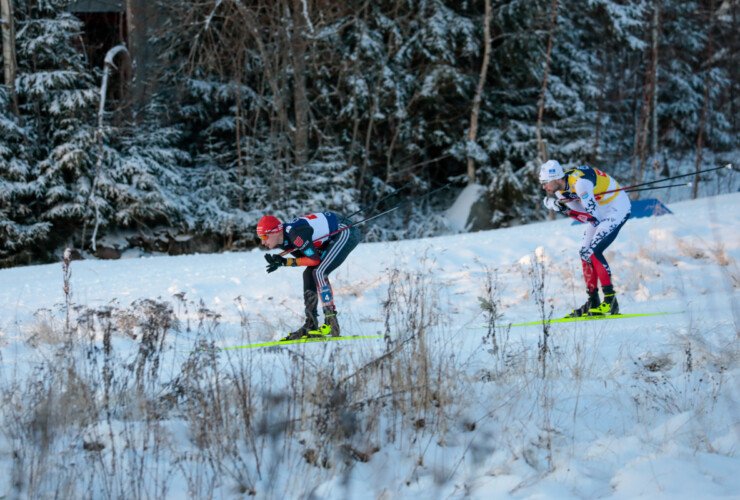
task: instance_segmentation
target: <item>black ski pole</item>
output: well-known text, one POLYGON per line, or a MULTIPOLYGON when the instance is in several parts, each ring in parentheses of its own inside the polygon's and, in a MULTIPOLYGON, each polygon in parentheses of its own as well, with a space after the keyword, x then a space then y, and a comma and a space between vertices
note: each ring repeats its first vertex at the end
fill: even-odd
POLYGON ((621 188, 604 192, 599 193, 595 193, 595 195, 603 195, 617 192, 622 191, 631 190, 639 187, 646 186, 658 183, 685 177, 694 176, 700 174, 722 169, 727 168, 734 172, 735 171, 730 163, 726 165, 721 167, 717 167, 687 174, 679 175, 658 180, 621 188))
MULTIPOLYGON (((381 213, 368 217, 322 236, 311 240, 314 242, 327 238, 347 229, 364 223, 392 212, 404 206, 448 188, 450 187, 450 183, 428 192, 405 201, 381 213)), ((280 255, 283 256, 296 249, 289 249, 282 252, 280 255)))
POLYGON ((349 219, 363 212, 365 212, 375 207, 381 203, 381 202, 386 200, 394 196, 407 187, 411 184, 410 182, 397 189, 393 192, 377 200, 371 204, 347 216, 349 219))
POLYGON ((445 185, 433 190, 400 203, 393 207, 379 214, 374 215, 361 220, 334 232, 326 236, 332 235, 340 231, 348 228, 354 226, 364 223, 394 211, 401 207, 412 203, 418 200, 429 196, 445 189, 449 188, 450 184, 449 183, 445 185))
POLYGON ((688 187, 692 186, 692 183, 688 183, 674 184, 663 186, 650 187, 637 189, 633 189, 625 190, 625 192, 634 192, 650 190, 654 190, 675 187, 688 187))

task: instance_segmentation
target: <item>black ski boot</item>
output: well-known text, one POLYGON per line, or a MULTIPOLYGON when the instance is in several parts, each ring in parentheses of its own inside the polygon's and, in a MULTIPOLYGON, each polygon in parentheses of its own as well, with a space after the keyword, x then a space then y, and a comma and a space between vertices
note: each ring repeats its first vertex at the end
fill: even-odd
POLYGON ((335 306, 324 306, 323 310, 325 319, 324 318, 324 323, 317 332, 311 332, 313 333, 317 333, 323 336, 329 335, 333 337, 340 337, 340 328, 337 319, 337 314, 335 306))
POLYGON ((597 308, 592 309, 588 312, 592 315, 619 315, 619 307, 615 292, 614 291, 613 284, 602 288, 604 295, 604 302, 600 304, 597 308))
POLYGON ((301 339, 302 338, 309 338, 314 335, 315 331, 318 327, 318 323, 317 316, 308 316, 304 324, 297 330, 291 333, 285 337, 281 339, 281 341, 301 339))
MULTIPOLYGON (((281 341, 315 337, 319 336, 317 331, 318 325, 318 295, 315 289, 304 290, 304 312, 306 319, 305 323, 300 328, 281 339, 281 341)), ((304 280, 306 276, 304 273, 304 280)))
POLYGON ((582 306, 574 310, 565 317, 568 318, 572 318, 576 317, 589 316, 595 314, 590 311, 600 308, 600 300, 599 295, 597 290, 593 290, 588 292, 588 299, 586 303, 582 306))

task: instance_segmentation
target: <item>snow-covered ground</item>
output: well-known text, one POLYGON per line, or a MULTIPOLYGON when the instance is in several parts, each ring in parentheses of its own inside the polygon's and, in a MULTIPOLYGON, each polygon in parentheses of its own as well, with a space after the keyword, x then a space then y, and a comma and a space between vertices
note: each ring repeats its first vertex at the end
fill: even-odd
MULTIPOLYGON (((355 449, 372 449, 368 460, 328 469, 309 464, 300 455, 314 437, 296 435, 286 449, 296 452, 285 474, 255 473, 249 483, 258 498, 414 498, 740 498, 740 192, 668 205, 673 215, 630 220, 607 253, 623 313, 671 312, 679 314, 553 325, 549 330, 546 376, 542 377, 542 326, 497 329, 495 339, 490 336, 480 298, 492 299, 501 315, 498 325, 539 319, 538 286, 544 282, 544 314, 560 317, 586 300, 577 251, 583 230, 566 219, 492 231, 399 242, 361 244, 331 278, 344 335, 392 334, 401 340, 406 334, 402 306, 389 313, 389 285, 395 286, 396 300, 407 300, 416 292, 432 311, 419 313, 432 320, 424 332, 426 344, 452 378, 448 391, 455 399, 441 403, 434 429, 410 426, 416 433, 388 434, 397 422, 380 423, 375 437, 354 437, 355 449)), ((166 338, 163 373, 174 373, 192 349, 199 305, 221 315, 207 336, 219 347, 231 347, 277 339, 302 323, 301 270, 285 268, 266 275, 262 250, 240 253, 71 262, 71 303, 95 309, 112 305, 122 309, 143 298, 170 302, 183 324, 166 338)), ((21 384, 48 355, 51 347, 37 340, 41 333, 63 330, 65 315, 62 265, 58 264, 0 270, 0 385, 21 384)), ((383 338, 290 346, 282 349, 239 349, 223 351, 251 367, 275 387, 288 382, 284 374, 292 355, 304 355, 316 363, 318 372, 358 369, 390 348, 383 338)), ((19 467, 16 447, 19 440, 7 426, 0 441, 0 498, 24 497, 12 478, 19 467)), ((169 462, 166 498, 196 497, 198 489, 183 478, 191 477, 171 452, 158 457, 169 462)), ((194 446, 192 433, 172 410, 160 431, 168 433, 172 451, 194 446)), ((212 490, 216 498, 242 498, 233 480, 221 471, 212 490)), ((271 455, 244 451, 245 469, 271 455)), ((139 350, 136 340, 117 338, 116 349, 139 350)), ((399 409, 398 422, 416 419, 412 409, 399 409)), ((388 386, 378 381, 375 395, 383 395, 388 386)), ((0 409, 0 417, 7 423, 10 413, 0 409)), ((73 442, 80 456, 90 452, 73 442)), ((363 389, 372 392, 373 376, 363 389)), ((107 498, 101 491, 90 498, 107 498)))

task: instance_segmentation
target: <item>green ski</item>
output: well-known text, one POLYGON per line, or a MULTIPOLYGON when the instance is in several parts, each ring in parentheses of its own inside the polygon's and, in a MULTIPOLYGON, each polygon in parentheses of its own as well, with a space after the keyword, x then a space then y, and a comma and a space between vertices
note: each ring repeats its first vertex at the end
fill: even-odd
MULTIPOLYGON (((630 318, 651 316, 668 315, 681 314, 685 311, 679 311, 675 312, 646 313, 632 314, 624 314, 595 316, 587 316, 568 318, 558 318, 545 321, 540 320, 536 321, 513 324, 504 324, 496 325, 496 328, 516 327, 523 326, 540 325, 546 323, 550 324, 571 322, 584 321, 590 321, 616 319, 625 319, 630 318)), ((479 329, 486 328, 488 327, 475 327, 479 329)))
POLYGON ((348 336, 332 337, 328 336, 324 337, 308 338, 280 341, 275 341, 239 346, 218 348, 215 350, 224 350, 237 349, 254 348, 276 346, 301 343, 324 342, 344 340, 370 339, 373 338, 383 338, 385 335, 370 335, 366 336, 348 336))

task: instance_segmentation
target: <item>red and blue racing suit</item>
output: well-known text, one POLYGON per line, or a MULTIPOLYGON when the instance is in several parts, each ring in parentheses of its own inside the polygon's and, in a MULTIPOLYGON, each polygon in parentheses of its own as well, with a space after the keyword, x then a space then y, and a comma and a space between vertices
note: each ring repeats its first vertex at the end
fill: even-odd
POLYGON ((334 308, 332 287, 327 276, 341 264, 362 239, 362 233, 349 219, 331 212, 323 212, 302 216, 285 223, 284 228, 285 241, 278 248, 291 251, 298 266, 308 266, 303 275, 304 303, 307 317, 317 317, 318 298, 320 298, 323 306, 334 308))

